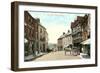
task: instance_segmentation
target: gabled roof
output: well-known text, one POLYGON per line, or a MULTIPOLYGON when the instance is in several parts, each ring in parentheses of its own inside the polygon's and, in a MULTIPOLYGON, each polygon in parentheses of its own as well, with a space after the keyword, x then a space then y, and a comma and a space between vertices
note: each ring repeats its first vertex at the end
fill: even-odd
POLYGON ((77 16, 77 19, 73 22, 71 24, 71 28, 73 28, 77 26, 80 22, 82 22, 84 17, 80 16, 77 16))

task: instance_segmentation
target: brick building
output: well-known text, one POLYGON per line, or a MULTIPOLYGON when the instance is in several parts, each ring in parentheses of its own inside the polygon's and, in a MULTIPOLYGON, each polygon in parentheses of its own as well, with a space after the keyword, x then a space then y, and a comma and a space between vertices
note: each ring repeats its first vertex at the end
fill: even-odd
POLYGON ((82 44, 81 42, 82 46, 82 49, 83 53, 88 54, 90 58, 90 49, 91 51, 90 46, 90 15, 88 14, 86 15, 85 15, 83 19, 84 19, 82 26, 82 44))
POLYGON ((24 46, 25 54, 24 52, 25 56, 33 55, 35 57, 42 53, 46 52, 46 51, 48 44, 48 34, 45 27, 40 24, 40 20, 41 19, 32 17, 28 11, 24 11, 24 46))
POLYGON ((82 26, 82 41, 84 41, 88 39, 89 37, 90 39, 90 15, 88 15, 90 14, 86 15, 82 18, 84 19, 82 26))
POLYGON ((24 22, 25 24, 24 24, 24 38, 25 38, 25 40, 27 40, 27 42, 26 41, 24 45, 27 46, 25 47, 25 52, 27 52, 25 53, 27 55, 33 54, 36 55, 36 52, 38 48, 38 45, 37 45, 38 44, 38 24, 37 24, 37 20, 34 18, 26 11, 24 12, 24 22), (27 48, 26 47, 27 47, 27 48), (27 53, 27 54, 26 53, 27 53))
POLYGON ((81 16, 77 16, 77 19, 73 22, 71 23, 72 35, 73 41, 73 45, 75 48, 76 46, 78 50, 79 48, 81 53, 81 44, 80 44, 82 41, 82 25, 83 17, 81 16))
POLYGON ((79 48, 81 53, 82 52, 82 48, 84 43, 85 43, 85 46, 87 44, 88 46, 88 48, 85 47, 86 50, 87 48, 86 52, 89 48, 90 50, 90 43, 88 42, 89 43, 84 42, 87 40, 90 39, 90 20, 89 16, 90 18, 89 14, 87 14, 83 16, 77 16, 77 19, 73 22, 71 24, 72 35, 73 41, 73 46, 77 48, 78 50, 79 48))

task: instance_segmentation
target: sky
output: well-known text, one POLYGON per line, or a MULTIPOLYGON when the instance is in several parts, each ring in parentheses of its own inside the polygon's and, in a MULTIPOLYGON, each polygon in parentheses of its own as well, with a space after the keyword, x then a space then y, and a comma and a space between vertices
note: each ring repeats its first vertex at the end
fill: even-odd
POLYGON ((74 21, 77 17, 78 16, 84 16, 84 14, 77 13, 73 13, 63 12, 64 13, 60 12, 48 12, 40 11, 42 12, 36 11, 28 11, 31 15, 31 16, 35 18, 39 18, 40 20, 41 25, 43 25, 46 29, 48 33, 48 35, 49 41, 47 42, 52 43, 57 43, 57 39, 63 34, 63 32, 67 33, 68 30, 71 30, 70 26, 71 28, 71 22, 75 22, 74 21))

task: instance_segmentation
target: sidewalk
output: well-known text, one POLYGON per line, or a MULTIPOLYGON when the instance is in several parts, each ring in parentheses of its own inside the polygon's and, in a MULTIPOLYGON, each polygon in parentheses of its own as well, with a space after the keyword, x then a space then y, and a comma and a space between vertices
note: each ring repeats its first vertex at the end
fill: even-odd
POLYGON ((44 55, 46 54, 44 53, 39 53, 41 54, 37 54, 36 56, 31 55, 27 56, 24 57, 24 61, 31 61, 35 59, 44 55))
POLYGON ((83 59, 89 59, 91 57, 89 55, 82 53, 80 53, 80 57, 83 59))
POLYGON ((28 55, 30 56, 26 56, 24 57, 24 61, 30 61, 34 58, 33 55, 28 55))

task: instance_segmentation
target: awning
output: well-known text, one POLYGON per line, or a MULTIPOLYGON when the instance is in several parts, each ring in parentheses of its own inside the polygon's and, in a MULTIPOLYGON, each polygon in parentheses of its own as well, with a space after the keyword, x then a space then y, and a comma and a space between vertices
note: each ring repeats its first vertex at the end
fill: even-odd
POLYGON ((80 43, 83 44, 90 44, 90 39, 88 39, 82 42, 80 43))

